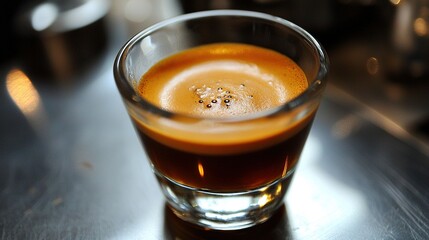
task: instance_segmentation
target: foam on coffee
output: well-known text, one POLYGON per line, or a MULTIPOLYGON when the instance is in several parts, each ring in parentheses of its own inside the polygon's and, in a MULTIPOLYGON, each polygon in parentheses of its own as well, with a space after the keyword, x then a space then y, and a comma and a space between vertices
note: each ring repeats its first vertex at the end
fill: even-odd
MULTIPOLYGON (((307 88, 308 84, 305 74, 297 64, 287 57, 274 51, 250 45, 229 43, 206 45, 187 50, 167 58, 154 65, 147 73, 142 76, 138 89, 141 96, 153 104, 168 111, 197 117, 222 118, 237 116, 242 116, 279 106, 295 98, 307 88)), ((224 153, 242 152, 279 142, 294 134, 310 121, 312 112, 298 122, 292 122, 294 116, 286 116, 277 120, 273 119, 269 121, 258 120, 251 124, 243 125, 237 124, 233 126, 216 122, 202 120, 192 123, 177 124, 173 121, 162 119, 152 120, 151 125, 141 122, 135 118, 139 128, 144 132, 158 141, 175 148, 194 152, 214 154, 220 150, 224 153)))

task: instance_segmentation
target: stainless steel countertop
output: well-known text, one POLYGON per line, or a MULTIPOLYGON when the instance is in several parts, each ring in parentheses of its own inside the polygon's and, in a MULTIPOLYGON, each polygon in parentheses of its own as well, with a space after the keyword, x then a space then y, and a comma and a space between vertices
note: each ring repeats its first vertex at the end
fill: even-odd
POLYGON ((285 201, 285 205, 271 221, 255 228, 233 232, 208 232, 181 222, 166 209, 163 198, 122 103, 112 77, 111 66, 114 55, 113 50, 105 58, 96 72, 74 89, 63 90, 44 85, 36 87, 40 100, 39 117, 21 112, 11 99, 6 87, 6 81, 2 81, 0 100, 0 144, 0 239, 202 239, 206 238, 227 239, 260 239, 268 235, 271 239, 429 239, 429 234, 429 158, 417 149, 395 138, 355 113, 355 108, 342 101, 338 101, 334 92, 329 89, 319 111, 290 190, 285 201))
POLYGON ((207 231, 183 222, 173 215, 166 207, 163 197, 121 100, 113 80, 112 65, 115 54, 125 39, 116 39, 108 48, 100 60, 93 65, 91 72, 75 76, 76 84, 70 88, 62 88, 28 76, 29 80, 12 69, 21 69, 19 62, 11 62, 0 69, 0 214, 0 239, 142 239, 146 240, 231 239, 429 239, 429 156, 421 148, 408 141, 398 138, 382 128, 362 111, 362 105, 346 94, 333 79, 329 85, 313 126, 292 184, 287 194, 284 205, 269 222, 249 229, 227 232, 207 231), (30 81, 35 86, 24 89, 13 85, 13 76, 23 78, 27 85, 30 81))

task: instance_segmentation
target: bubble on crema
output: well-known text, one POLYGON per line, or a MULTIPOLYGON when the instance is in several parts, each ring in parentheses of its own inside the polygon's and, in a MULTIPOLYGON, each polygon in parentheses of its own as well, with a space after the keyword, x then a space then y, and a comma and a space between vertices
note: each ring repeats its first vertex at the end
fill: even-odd
MULTIPOLYGON (((254 96, 245 89, 247 87, 244 82, 238 83, 234 86, 225 86, 221 82, 217 82, 213 85, 205 84, 199 85, 201 86, 195 85, 191 86, 189 89, 196 95, 198 103, 202 104, 203 108, 209 111, 214 111, 216 112, 228 109, 227 111, 229 112, 233 110, 232 107, 237 110, 243 113, 248 113, 248 110, 244 110, 244 106, 248 106, 253 105, 246 101, 252 101, 254 96), (233 104, 238 104, 234 108, 233 104)), ((230 112, 235 115, 236 113, 230 112)))

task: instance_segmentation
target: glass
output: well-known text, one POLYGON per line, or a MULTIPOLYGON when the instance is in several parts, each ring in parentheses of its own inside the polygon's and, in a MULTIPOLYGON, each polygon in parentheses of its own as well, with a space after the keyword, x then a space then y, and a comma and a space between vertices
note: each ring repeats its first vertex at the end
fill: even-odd
POLYGON ((214 10, 183 15, 161 22, 142 31, 129 40, 119 52, 114 64, 115 80, 129 114, 141 139, 153 170, 170 207, 177 216, 186 221, 211 229, 229 230, 249 227, 267 220, 283 203, 284 196, 290 183, 320 101, 326 82, 326 75, 328 71, 328 60, 325 52, 318 42, 304 30, 290 22, 270 15, 254 12, 234 10, 214 10), (249 44, 274 50, 294 60, 303 70, 307 78, 309 87, 296 98, 280 106, 244 116, 223 118, 198 117, 167 111, 156 106, 139 96, 136 89, 141 78, 153 65, 171 55, 193 47, 213 43, 226 43, 224 42, 249 44), (211 138, 221 145, 206 147, 194 152, 194 146, 181 143, 180 149, 173 144, 166 145, 155 140, 144 129, 148 128, 165 132, 175 132, 179 138, 211 138), (280 128, 284 130, 284 136, 281 141, 274 144, 258 141, 253 142, 254 150, 239 151, 236 144, 222 139, 231 139, 257 129, 261 133, 268 133, 280 128))

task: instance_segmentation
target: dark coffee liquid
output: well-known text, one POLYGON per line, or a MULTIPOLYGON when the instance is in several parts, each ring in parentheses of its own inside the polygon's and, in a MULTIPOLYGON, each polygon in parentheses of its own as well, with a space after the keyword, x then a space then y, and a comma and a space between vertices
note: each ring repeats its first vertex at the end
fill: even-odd
MULTIPOLYGON (((292 113, 283 117, 258 119, 250 123, 219 124, 208 121, 197 121, 182 128, 180 124, 171 124, 155 117, 149 120, 133 118, 151 162, 159 173, 173 180, 188 186, 219 191, 233 191, 250 189, 265 185, 287 175, 289 171, 295 167, 311 125, 314 111, 296 121, 297 113, 292 113)), ((173 112, 200 117, 219 118, 220 119, 251 114, 281 105, 297 96, 307 88, 308 84, 304 73, 292 60, 274 51, 253 46, 240 44, 212 44, 188 50, 168 58, 155 65, 143 76, 139 85, 139 91, 142 97, 161 108, 173 112)))
POLYGON ((247 152, 242 154, 222 155, 204 155, 187 152, 175 149, 158 142, 149 137, 139 130, 139 132, 147 153, 157 171, 170 178, 185 185, 198 188, 222 191, 233 191, 251 189, 261 186, 276 180, 286 175, 289 171, 295 167, 311 126, 309 122, 304 128, 295 135, 277 144, 261 150, 247 152))

